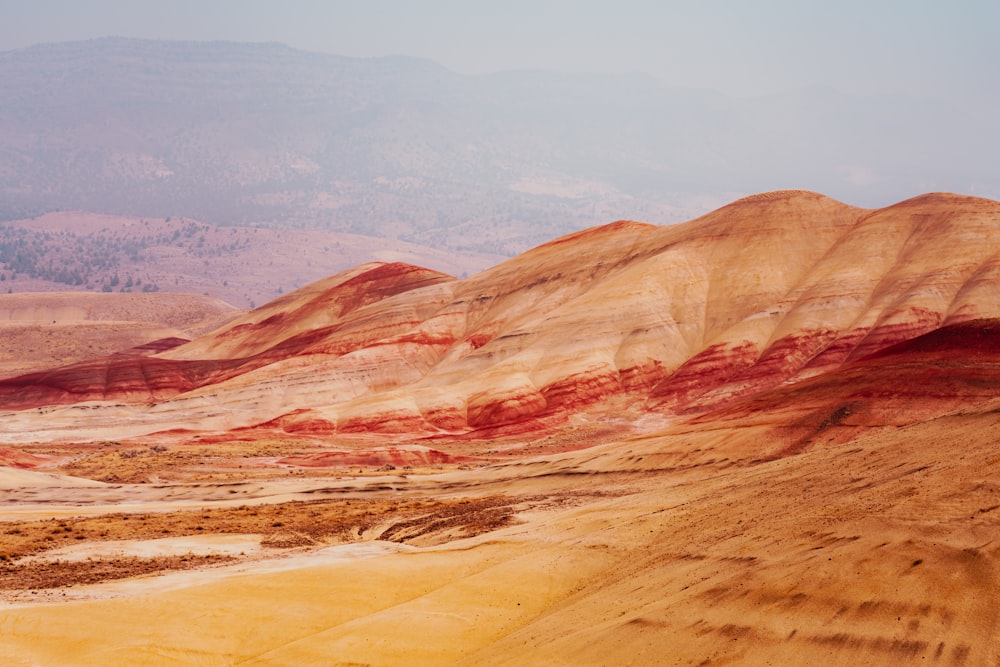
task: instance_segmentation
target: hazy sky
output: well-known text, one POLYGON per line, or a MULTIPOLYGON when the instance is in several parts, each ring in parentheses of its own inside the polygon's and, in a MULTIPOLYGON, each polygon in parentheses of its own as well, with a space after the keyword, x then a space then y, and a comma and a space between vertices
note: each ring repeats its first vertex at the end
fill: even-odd
POLYGON ((356 0, 0 0, 0 51, 42 42, 65 41, 112 35, 162 39, 281 42, 301 49, 353 56, 412 55, 431 59, 457 72, 473 73, 522 68, 586 72, 645 71, 670 84, 709 88, 742 95, 775 92, 808 85, 827 85, 848 93, 902 93, 924 97, 956 96, 969 101, 996 100, 1000 44, 1000 0, 633 0, 505 0, 356 0))

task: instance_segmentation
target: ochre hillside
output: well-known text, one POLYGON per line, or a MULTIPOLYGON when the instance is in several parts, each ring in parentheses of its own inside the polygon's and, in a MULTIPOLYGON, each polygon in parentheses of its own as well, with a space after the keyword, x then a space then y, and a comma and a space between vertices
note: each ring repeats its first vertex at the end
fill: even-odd
MULTIPOLYGON (((623 221, 560 238, 466 280, 403 264, 368 264, 310 285, 239 318, 215 332, 158 354, 119 354, 0 383, 0 404, 10 409, 96 401, 130 405, 133 434, 183 427, 213 431, 254 427, 326 434, 360 432, 432 436, 545 432, 569 417, 598 420, 632 405, 633 414, 690 415, 720 408, 777 386, 812 378, 943 326, 1000 315, 1000 241, 1000 203, 950 194, 929 194, 878 210, 857 209, 808 191, 781 191, 746 198, 686 224, 662 227, 623 221)), ((102 421, 99 403, 72 417, 77 428, 102 421)))
POLYGON ((213 330, 243 312, 219 299, 200 295, 161 293, 75 293, 0 294, 0 378, 84 360, 165 339, 172 339, 175 345, 213 330))
POLYGON ((936 193, 874 211, 852 208, 815 193, 792 191, 750 197, 680 226, 619 222, 560 238, 466 280, 402 263, 369 263, 307 286, 190 340, 174 337, 0 382, 0 623, 4 656, 11 665, 208 664, 301 665, 930 665, 964 667, 1000 665, 1000 202, 936 193))

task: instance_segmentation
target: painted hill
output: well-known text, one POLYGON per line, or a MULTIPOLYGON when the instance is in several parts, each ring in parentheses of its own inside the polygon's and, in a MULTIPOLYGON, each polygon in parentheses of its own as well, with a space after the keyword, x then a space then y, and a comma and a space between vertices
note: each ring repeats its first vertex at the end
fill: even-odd
POLYGON ((40 370, 135 348, 135 352, 146 354, 157 350, 157 346, 148 346, 152 341, 172 339, 175 345, 213 330, 239 315, 242 311, 218 299, 199 295, 160 293, 35 293, 31 294, 0 294, 0 375, 5 377, 33 370, 40 370))
POLYGON ((1000 526, 1000 324, 996 259, 1000 203, 946 194, 925 195, 877 211, 854 208, 814 193, 789 191, 750 197, 675 228, 624 221, 562 237, 467 280, 401 263, 371 263, 319 281, 181 345, 168 342, 2 381, 0 593, 5 655, 15 664, 329 664, 330 660, 377 665, 818 664, 932 664, 971 667, 999 663, 1000 526))
MULTIPOLYGON (((857 209, 808 191, 782 191, 745 198, 686 224, 664 227, 622 221, 560 238, 465 280, 399 263, 364 265, 291 293, 199 339, 153 355, 119 355, 7 380, 0 384, 0 404, 11 410, 98 400, 131 406, 130 433, 168 430, 182 420, 186 428, 217 430, 259 428, 290 433, 382 433, 389 437, 446 437, 550 432, 568 420, 696 415, 834 371, 897 344, 950 325, 999 316, 997 245, 1000 203, 944 193, 925 195, 880 210, 857 209)), ((90 407, 74 427, 101 423, 101 410, 90 407)))

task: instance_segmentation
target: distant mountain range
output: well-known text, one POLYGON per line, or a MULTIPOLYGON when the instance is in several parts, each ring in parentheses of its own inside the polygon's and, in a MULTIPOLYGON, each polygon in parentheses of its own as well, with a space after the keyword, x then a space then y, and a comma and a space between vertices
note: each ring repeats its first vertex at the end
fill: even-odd
POLYGON ((385 236, 450 250, 513 254, 575 229, 623 218, 662 223, 683 221, 744 193, 783 187, 809 187, 861 205, 878 206, 924 191, 944 190, 997 197, 1000 187, 995 161, 1000 145, 993 115, 900 97, 857 98, 824 89, 808 89, 777 96, 736 98, 701 90, 670 88, 645 75, 579 75, 524 71, 471 76, 456 74, 428 61, 404 57, 358 59, 304 52, 276 44, 162 42, 108 38, 91 41, 42 45, 0 54, 0 220, 20 219, 55 210, 82 210, 129 216, 182 216, 225 225, 261 224, 385 236))

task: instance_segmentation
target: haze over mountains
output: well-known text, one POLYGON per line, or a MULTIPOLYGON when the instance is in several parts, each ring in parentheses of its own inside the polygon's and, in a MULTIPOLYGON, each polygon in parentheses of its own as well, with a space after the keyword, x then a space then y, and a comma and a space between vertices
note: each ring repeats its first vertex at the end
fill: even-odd
POLYGON ((880 206, 927 190, 998 195, 993 158, 1000 147, 991 119, 939 103, 893 97, 856 98, 819 88, 757 98, 733 98, 707 91, 669 88, 644 75, 569 75, 539 72, 508 72, 477 76, 458 75, 427 61, 404 57, 357 59, 303 52, 275 44, 160 42, 109 38, 83 42, 43 45, 0 54, 0 219, 17 219, 61 209, 150 217, 185 216, 212 223, 290 225, 398 238, 443 249, 513 254, 570 231, 624 217, 660 223, 682 221, 732 199, 733 195, 785 187, 807 187, 861 205, 880 206))

